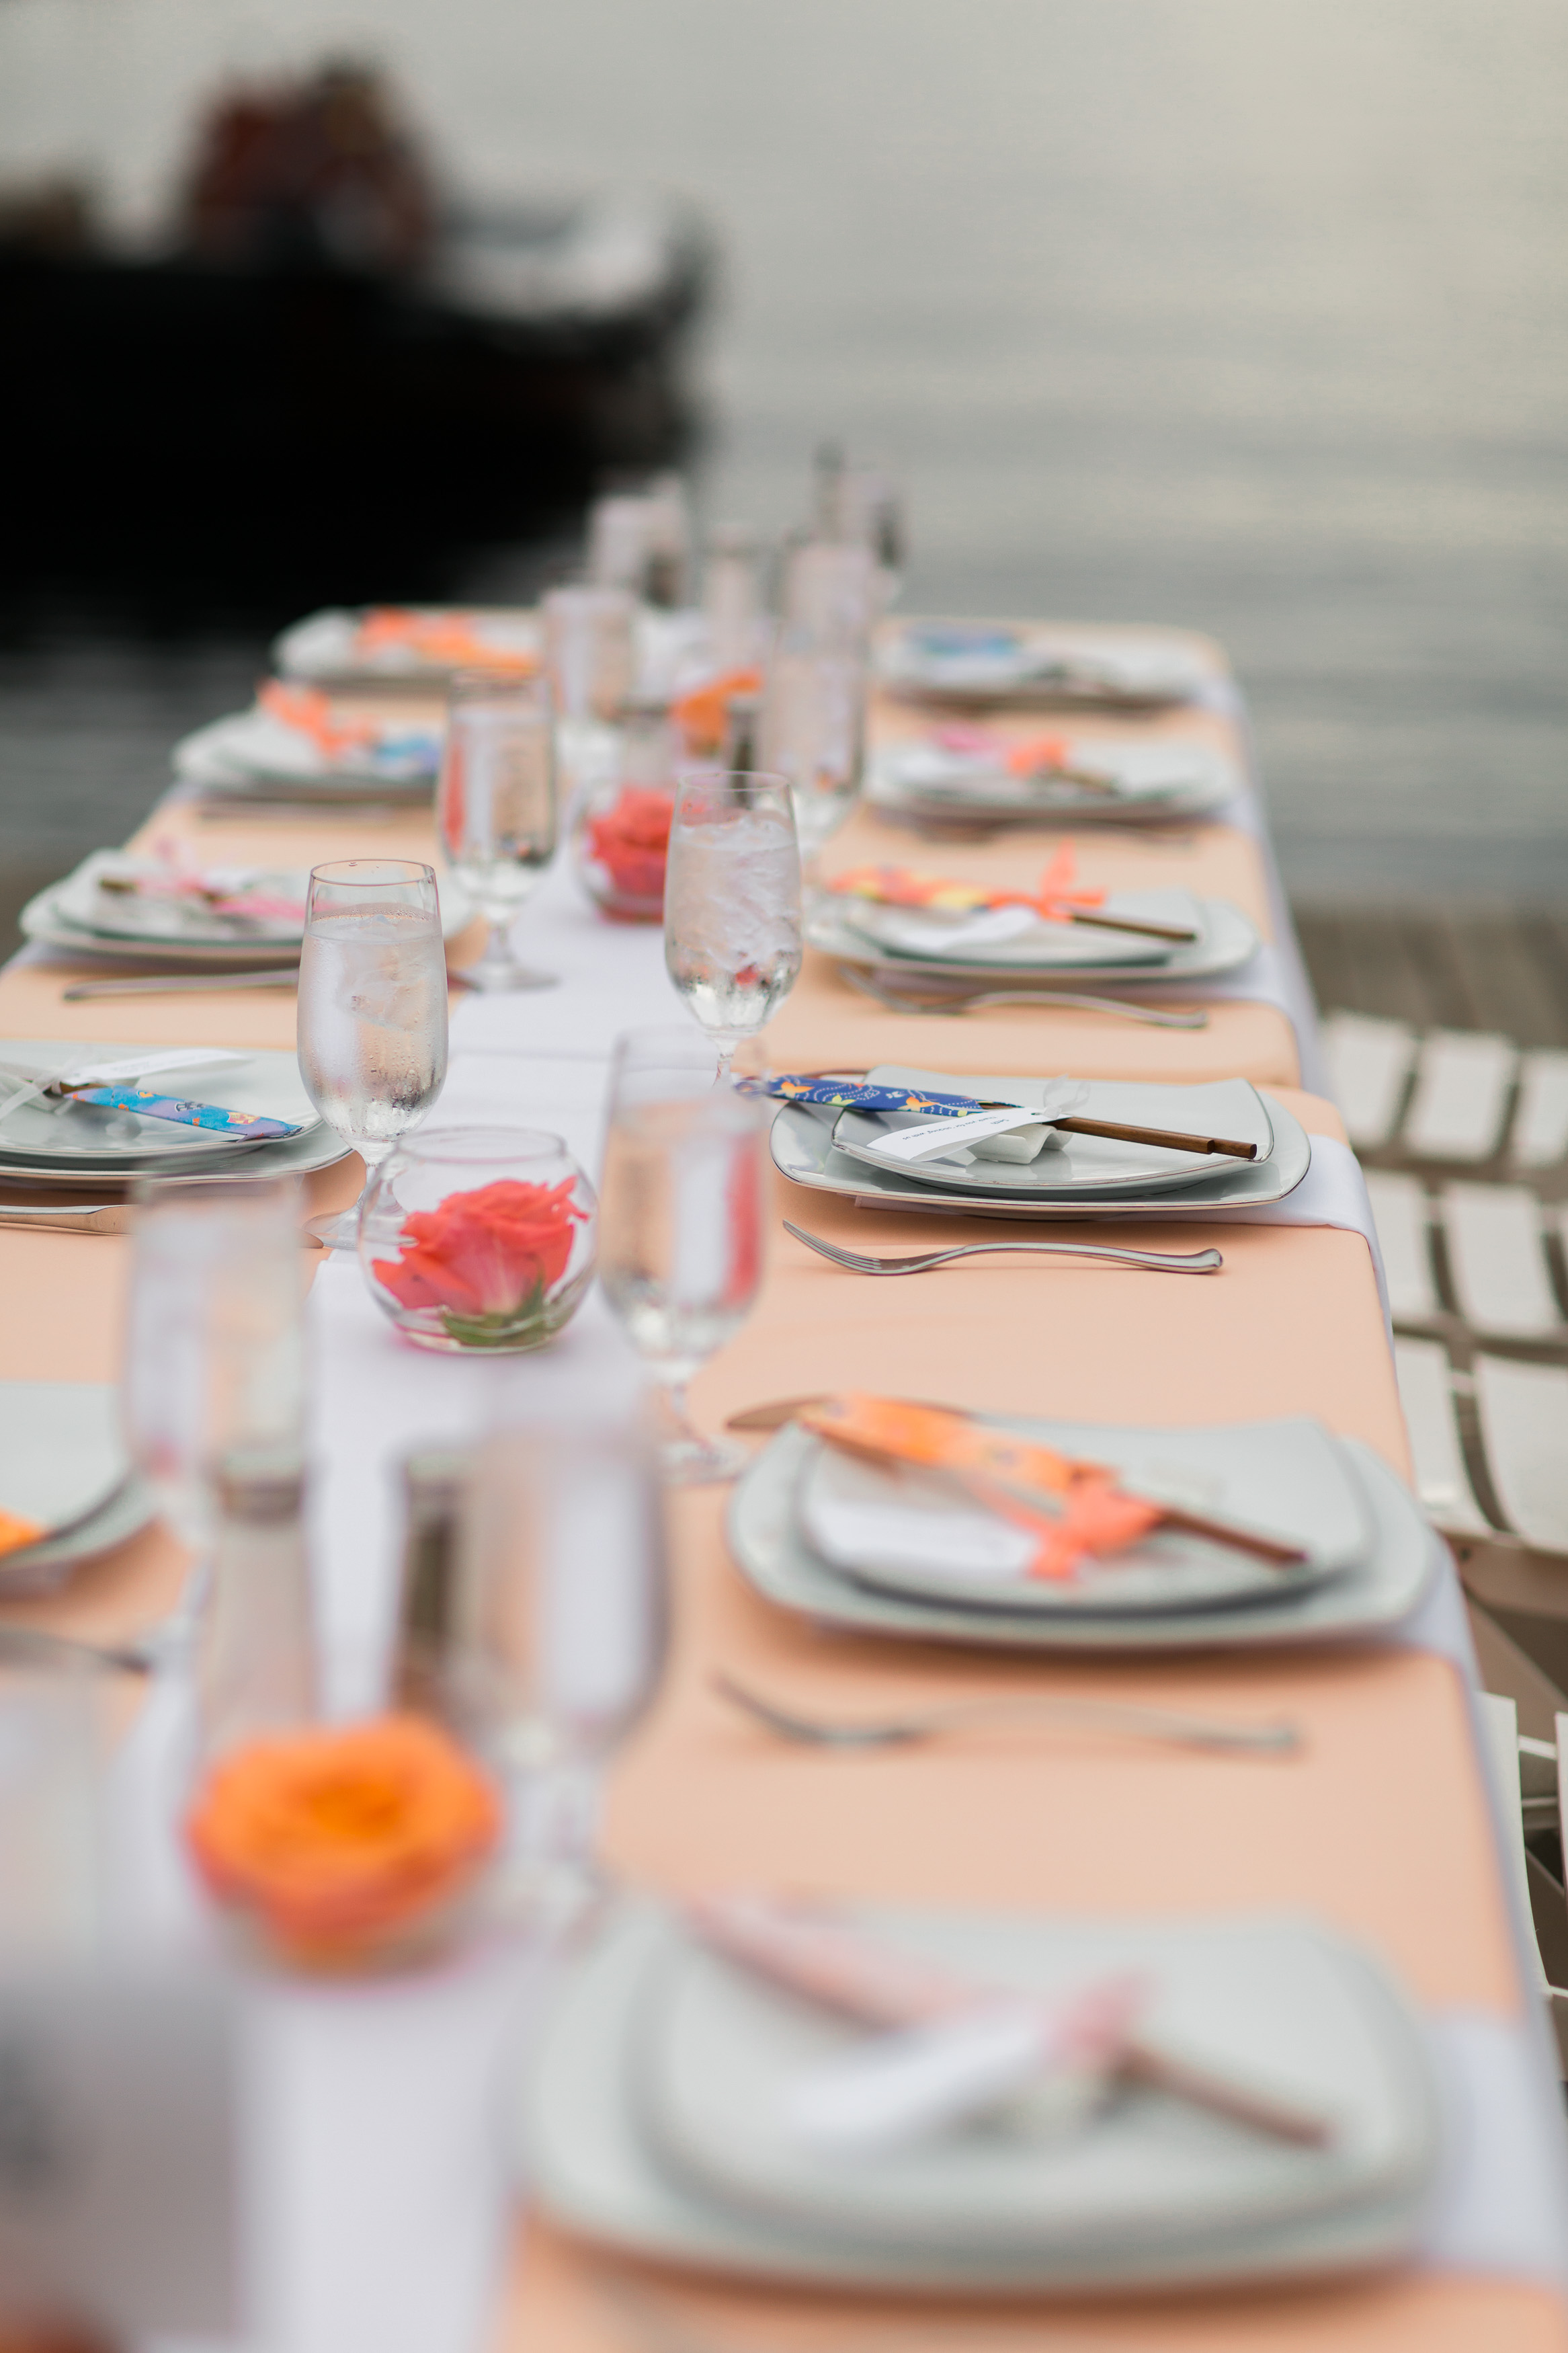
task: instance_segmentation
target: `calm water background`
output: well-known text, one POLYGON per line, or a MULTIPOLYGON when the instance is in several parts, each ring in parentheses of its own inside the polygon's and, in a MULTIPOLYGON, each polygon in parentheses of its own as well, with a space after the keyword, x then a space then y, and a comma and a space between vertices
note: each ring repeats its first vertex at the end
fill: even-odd
MULTIPOLYGON (((709 211, 727 262, 702 364, 709 433, 700 488, 706 510, 781 528, 799 515, 809 448, 826 431, 890 461, 910 486, 913 607, 1191 622, 1226 639, 1252 699, 1288 881, 1301 898, 1568 897, 1568 12, 1553 0, 8 0, 0 12, 0 175, 80 164, 123 218, 152 218, 165 195, 195 103, 226 69, 303 64, 336 46, 378 55, 396 73, 455 179, 479 195, 638 181, 681 189, 709 211)), ((23 864, 58 863, 127 829, 162 778, 171 735, 244 697, 257 649, 217 637, 155 655, 113 641, 0 658, 0 846, 23 864)))

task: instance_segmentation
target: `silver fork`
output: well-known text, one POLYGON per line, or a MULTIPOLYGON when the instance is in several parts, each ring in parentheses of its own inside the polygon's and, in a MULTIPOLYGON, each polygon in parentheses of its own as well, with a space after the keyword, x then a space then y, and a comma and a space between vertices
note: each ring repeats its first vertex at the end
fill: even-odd
POLYGON ((1220 1250, 1211 1248, 1190 1253, 1167 1253, 1073 1241, 1026 1240, 961 1245, 909 1255, 874 1256, 846 1250, 784 1220, 784 1230, 805 1246, 852 1271, 874 1275, 904 1275, 919 1273, 954 1260, 1000 1252, 1068 1255, 1104 1260, 1155 1271, 1181 1273, 1205 1273, 1222 1269, 1224 1262, 1220 1250))
POLYGON ((920 993, 880 987, 858 968, 842 964, 837 966, 839 978, 890 1010, 915 1014, 942 1012, 959 1014, 996 1006, 1025 1005, 1046 1010, 1056 1006, 1100 1012, 1150 1026, 1187 1030, 1205 1029, 1211 1018, 1205 1010, 1166 1010, 1096 996, 1046 989, 1007 989, 920 993))
POLYGON ((805 1715, 757 1692, 721 1670, 710 1676, 711 1687, 742 1712, 782 1738, 806 1746, 858 1750, 912 1746, 1008 1721, 1101 1730, 1131 1738, 1213 1752, 1283 1755, 1302 1746, 1300 1730, 1289 1721, 1219 1721, 1131 1703, 1041 1694, 989 1697, 881 1717, 825 1718, 805 1715))

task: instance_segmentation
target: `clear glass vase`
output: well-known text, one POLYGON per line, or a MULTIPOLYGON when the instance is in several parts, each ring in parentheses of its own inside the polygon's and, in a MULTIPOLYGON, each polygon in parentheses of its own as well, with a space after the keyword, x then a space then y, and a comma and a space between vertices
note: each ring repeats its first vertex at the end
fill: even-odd
POLYGON ((558 1136, 521 1128, 475 1128, 424 1131, 394 1154, 376 1172, 361 1219, 359 1255, 370 1293, 405 1337, 420 1347, 441 1352, 521 1353, 549 1344, 581 1305, 595 1270, 597 1207, 594 1187, 558 1136))

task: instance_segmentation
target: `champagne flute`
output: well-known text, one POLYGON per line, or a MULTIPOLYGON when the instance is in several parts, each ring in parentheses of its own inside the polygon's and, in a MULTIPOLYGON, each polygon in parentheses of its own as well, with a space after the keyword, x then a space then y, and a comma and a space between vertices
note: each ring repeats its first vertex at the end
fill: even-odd
POLYGON ((801 967, 802 890, 799 847, 789 781, 780 775, 705 768, 682 772, 668 846, 665 902, 666 965, 674 987, 718 1048, 720 1078, 727 1080, 735 1046, 762 1029, 792 987, 801 967))
POLYGON ((553 716, 550 686, 543 678, 501 679, 489 672, 458 672, 449 689, 447 723, 437 795, 437 826, 451 870, 480 910, 489 929, 482 957, 464 976, 480 990, 515 990, 553 986, 555 976, 531 970, 518 962, 510 948, 510 927, 554 854, 558 826, 553 716))
POLYGON ((373 1173, 401 1136, 422 1123, 439 1095, 447 1068, 447 975, 436 879, 429 866, 405 860, 358 859, 322 864, 310 873, 298 988, 297 1051, 303 1083, 324 1121, 366 1162, 366 1186, 353 1209, 311 1229, 328 1247, 352 1249, 357 1244, 359 1213, 373 1173))
POLYGON ((661 1451, 662 1469, 673 1484, 708 1483, 731 1478, 744 1464, 744 1451, 731 1441, 710 1441, 693 1429, 686 1409, 686 1388, 695 1372, 740 1329, 752 1305, 761 1281, 766 1118, 762 1103, 724 1084, 715 1048, 689 1030, 665 1028, 630 1032, 618 1040, 612 1068, 599 1209, 600 1275, 606 1296, 636 1349, 663 1388, 675 1430, 661 1451))

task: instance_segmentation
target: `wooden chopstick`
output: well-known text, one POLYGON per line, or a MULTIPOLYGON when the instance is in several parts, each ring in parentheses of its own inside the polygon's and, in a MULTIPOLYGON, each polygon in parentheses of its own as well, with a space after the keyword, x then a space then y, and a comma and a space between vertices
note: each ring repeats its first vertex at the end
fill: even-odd
MULTIPOLYGON (((1226 1155, 1251 1162, 1258 1158, 1258 1145, 1240 1141, 1064 1115, 1044 1122, 1061 1131, 1207 1155, 1226 1155)), ((1031 1107, 998 1101, 979 1103, 980 1110, 1005 1108, 1026 1109, 1031 1107)))
POLYGON ((1059 1130, 1207 1155, 1226 1155, 1250 1162, 1258 1159, 1258 1147, 1252 1143, 1216 1137, 1206 1137, 1169 1131, 1066 1116, 1049 1122, 1059 1130))
POLYGON ((1190 928, 1162 923, 1149 920, 1110 917, 1076 909, 1069 913, 1069 920, 1074 923, 1155 938, 1180 944, 1193 944, 1200 938, 1200 933, 1190 928))

